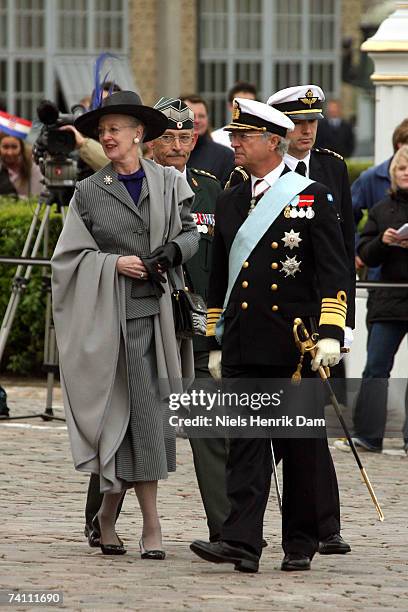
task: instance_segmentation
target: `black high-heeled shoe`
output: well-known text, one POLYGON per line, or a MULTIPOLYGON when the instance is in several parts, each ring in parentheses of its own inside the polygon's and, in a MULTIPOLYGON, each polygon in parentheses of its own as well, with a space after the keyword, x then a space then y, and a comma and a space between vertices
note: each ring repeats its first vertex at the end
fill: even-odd
POLYGON ((139 544, 141 556, 141 559, 160 560, 164 560, 166 556, 166 554, 164 550, 158 549, 146 550, 144 547, 143 537, 140 538, 139 544))
MULTIPOLYGON (((120 543, 119 545, 113 544, 109 544, 105 545, 100 542, 100 547, 103 554, 108 555, 124 555, 127 551, 124 546, 123 541, 117 536, 120 543)), ((96 515, 92 521, 92 527, 95 532, 101 534, 100 524, 99 522, 98 515, 96 515)))

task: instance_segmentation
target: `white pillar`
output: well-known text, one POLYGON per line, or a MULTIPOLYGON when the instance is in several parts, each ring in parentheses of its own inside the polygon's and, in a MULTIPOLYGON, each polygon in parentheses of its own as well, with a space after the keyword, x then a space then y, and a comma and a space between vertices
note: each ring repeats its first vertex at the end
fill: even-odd
POLYGON ((361 50, 367 52, 374 63, 374 73, 370 76, 375 86, 375 164, 380 163, 392 155, 392 134, 394 129, 403 119, 408 118, 408 1, 406 2, 396 2, 396 10, 380 26, 376 34, 362 44, 361 50))

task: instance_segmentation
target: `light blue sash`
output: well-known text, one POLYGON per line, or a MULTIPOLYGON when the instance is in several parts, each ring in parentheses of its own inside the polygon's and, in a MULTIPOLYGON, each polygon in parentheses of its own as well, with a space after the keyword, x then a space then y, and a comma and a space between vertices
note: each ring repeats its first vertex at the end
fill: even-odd
POLYGON ((229 255, 229 282, 225 297, 222 313, 216 325, 216 339, 221 344, 224 327, 224 313, 229 301, 230 295, 244 263, 258 243, 281 212, 295 196, 315 181, 291 171, 280 177, 261 199, 254 209, 239 229, 234 239, 229 255))

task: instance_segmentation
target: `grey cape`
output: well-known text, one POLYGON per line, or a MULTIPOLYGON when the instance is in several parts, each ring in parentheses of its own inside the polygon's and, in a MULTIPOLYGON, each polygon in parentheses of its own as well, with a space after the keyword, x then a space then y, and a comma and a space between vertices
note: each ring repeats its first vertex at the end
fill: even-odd
MULTIPOLYGON (((75 194, 69 206, 67 218, 52 258, 52 288, 54 321, 59 352, 61 381, 67 423, 74 463, 77 470, 100 474, 101 492, 114 492, 122 489, 115 473, 115 454, 125 434, 129 419, 129 395, 126 360, 126 328, 124 279, 117 274, 116 262, 120 255, 101 252, 75 208, 75 194)), ((171 289, 184 287, 182 269, 179 265, 164 285, 165 293, 160 299, 160 313, 154 317, 155 346, 160 393, 163 400, 171 393, 181 393, 194 379, 194 365, 191 341, 178 341, 175 337, 171 299, 171 289)), ((179 235, 182 230, 179 204, 195 195, 179 172, 142 160, 149 188, 150 206, 150 243, 151 251, 179 235)), ((114 172, 109 165, 104 171, 114 172)))

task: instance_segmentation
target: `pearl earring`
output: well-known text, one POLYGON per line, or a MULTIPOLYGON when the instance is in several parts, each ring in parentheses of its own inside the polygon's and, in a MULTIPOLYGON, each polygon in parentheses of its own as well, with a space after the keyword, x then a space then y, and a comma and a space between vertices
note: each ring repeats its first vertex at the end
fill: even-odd
POLYGON ((133 137, 135 138, 133 140, 134 144, 138 144, 140 141, 141 140, 137 137, 133 137))

